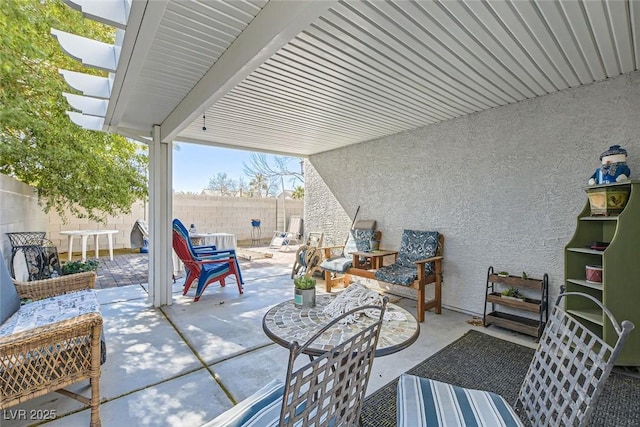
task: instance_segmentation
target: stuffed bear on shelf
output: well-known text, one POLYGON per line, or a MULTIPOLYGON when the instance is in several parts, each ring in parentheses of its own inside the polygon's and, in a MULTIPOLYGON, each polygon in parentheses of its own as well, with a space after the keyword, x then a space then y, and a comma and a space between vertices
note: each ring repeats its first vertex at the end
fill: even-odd
POLYGON ((590 178, 588 182, 589 185, 614 183, 624 181, 628 179, 631 172, 626 162, 627 155, 627 151, 618 145, 613 145, 600 155, 601 165, 590 178))

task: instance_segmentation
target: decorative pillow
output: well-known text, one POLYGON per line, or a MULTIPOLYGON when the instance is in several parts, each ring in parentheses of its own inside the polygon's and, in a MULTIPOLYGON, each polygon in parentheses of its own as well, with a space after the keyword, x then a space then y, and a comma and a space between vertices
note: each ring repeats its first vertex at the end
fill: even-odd
POLYGON ((438 245, 439 233, 431 231, 403 230, 400 248, 396 264, 406 267, 415 267, 414 261, 429 258, 435 256, 438 245))
POLYGON ((10 276, 8 270, 1 252, 0 253, 0 277, 0 325, 2 324, 20 308, 20 299, 10 276))

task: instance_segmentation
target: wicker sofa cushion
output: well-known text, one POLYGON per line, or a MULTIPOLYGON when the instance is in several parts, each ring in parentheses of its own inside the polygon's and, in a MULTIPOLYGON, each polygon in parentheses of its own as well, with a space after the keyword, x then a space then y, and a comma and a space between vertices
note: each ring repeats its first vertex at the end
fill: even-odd
POLYGON ((274 380, 244 400, 206 424, 202 427, 243 427, 253 426, 258 427, 277 426, 279 422, 281 408, 284 391, 284 384, 278 380, 274 380))
POLYGON ((523 426, 514 411, 502 397, 494 393, 479 390, 467 389, 425 378, 404 374, 400 376, 397 388, 397 427, 464 426, 480 426, 491 427, 496 426, 514 427, 523 426))
POLYGON ((10 276, 8 270, 1 253, 0 254, 0 278, 0 325, 2 324, 20 308, 20 299, 10 276))
POLYGON ((35 301, 24 305, 0 326, 0 336, 5 336, 57 322, 70 319, 83 314, 95 312, 100 313, 99 304, 94 291, 92 290, 82 290, 35 301))

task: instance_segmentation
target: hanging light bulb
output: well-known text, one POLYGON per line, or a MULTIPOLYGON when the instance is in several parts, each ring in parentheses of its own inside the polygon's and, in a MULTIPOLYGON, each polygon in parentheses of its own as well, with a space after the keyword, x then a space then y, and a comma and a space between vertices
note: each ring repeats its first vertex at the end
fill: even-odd
POLYGON ((203 118, 203 123, 202 130, 205 131, 207 130, 206 125, 206 117, 203 113, 202 120, 203 118))

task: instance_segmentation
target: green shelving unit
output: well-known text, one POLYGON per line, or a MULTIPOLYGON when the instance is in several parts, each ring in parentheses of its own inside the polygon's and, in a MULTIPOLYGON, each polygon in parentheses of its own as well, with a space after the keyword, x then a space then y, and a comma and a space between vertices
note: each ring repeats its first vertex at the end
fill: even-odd
MULTIPOLYGON (((592 215, 589 202, 578 216, 575 234, 565 248, 565 291, 587 293, 599 299, 614 315, 617 321, 630 320, 637 326, 631 333, 617 362, 621 366, 640 366, 640 308, 638 304, 640 300, 640 181, 628 181, 623 183, 619 183, 589 186, 584 190, 604 189, 602 190, 628 188, 630 192, 627 203, 621 213, 607 216, 601 215, 592 215), (586 281, 586 265, 602 265, 602 283, 595 283, 586 281), (603 251, 589 248, 593 242, 606 242, 610 244, 603 251)), ((566 310, 611 345, 615 344, 617 336, 613 327, 599 308, 589 300, 568 296, 565 300, 566 310)))

